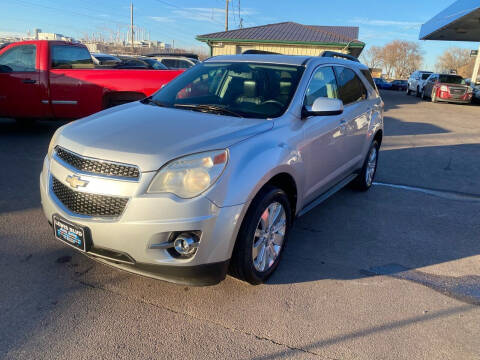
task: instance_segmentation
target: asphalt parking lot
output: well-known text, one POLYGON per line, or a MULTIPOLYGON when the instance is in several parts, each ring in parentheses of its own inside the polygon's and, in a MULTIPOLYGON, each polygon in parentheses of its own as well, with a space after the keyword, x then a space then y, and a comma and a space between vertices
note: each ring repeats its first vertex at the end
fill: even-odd
POLYGON ((480 359, 480 151, 480 107, 425 102, 402 93, 388 91, 383 93, 385 104, 385 133, 375 185, 367 194, 344 189, 296 222, 279 269, 265 285, 253 287, 229 277, 218 286, 199 288, 180 286, 132 275, 95 262, 54 240, 40 207, 38 177, 50 137, 61 122, 39 122, 31 127, 21 127, 11 120, 0 120, 0 156, 5 167, 0 173, 0 358, 11 359, 173 359, 224 359, 480 359))

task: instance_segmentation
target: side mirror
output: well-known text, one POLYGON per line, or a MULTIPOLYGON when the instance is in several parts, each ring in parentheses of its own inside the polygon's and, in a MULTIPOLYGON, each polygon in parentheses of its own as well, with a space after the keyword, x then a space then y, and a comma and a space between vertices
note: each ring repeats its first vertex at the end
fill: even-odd
POLYGON ((8 67, 10 66, 4 65, 0 65, 0 73, 7 73, 12 72, 12 68, 8 67))
POLYGON ((343 103, 341 100, 333 98, 320 97, 315 99, 312 106, 304 106, 302 112, 302 118, 305 118, 309 116, 323 116, 338 115, 343 113, 343 103))

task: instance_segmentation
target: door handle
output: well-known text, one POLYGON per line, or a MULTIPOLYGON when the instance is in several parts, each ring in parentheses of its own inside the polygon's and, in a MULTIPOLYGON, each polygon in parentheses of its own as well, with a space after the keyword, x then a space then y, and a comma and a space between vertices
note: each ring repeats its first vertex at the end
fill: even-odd
POLYGON ((26 79, 22 80, 23 83, 28 84, 32 84, 36 83, 36 80, 30 79, 26 79))

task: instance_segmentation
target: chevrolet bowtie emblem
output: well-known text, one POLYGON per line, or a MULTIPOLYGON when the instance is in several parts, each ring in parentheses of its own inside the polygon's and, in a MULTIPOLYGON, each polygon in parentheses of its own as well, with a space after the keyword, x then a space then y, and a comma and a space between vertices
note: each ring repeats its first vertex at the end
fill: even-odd
POLYGON ((89 182, 85 180, 82 180, 79 176, 73 175, 69 175, 68 177, 67 175, 66 181, 72 188, 85 187, 89 182))

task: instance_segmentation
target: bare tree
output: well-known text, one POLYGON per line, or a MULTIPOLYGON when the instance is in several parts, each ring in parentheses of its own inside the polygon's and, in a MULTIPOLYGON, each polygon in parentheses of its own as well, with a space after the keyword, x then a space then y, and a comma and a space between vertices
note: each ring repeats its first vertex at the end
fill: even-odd
POLYGON ((382 64, 382 48, 378 46, 371 46, 361 54, 361 61, 370 68, 372 69, 377 68, 381 68, 382 64))
POLYGON ((436 65, 436 70, 439 72, 447 73, 454 69, 458 74, 464 77, 470 77, 473 71, 474 62, 470 56, 470 50, 456 47, 449 47, 438 59, 436 65))
POLYGON ((420 67, 423 61, 423 58, 419 44, 412 42, 399 40, 395 40, 383 46, 382 53, 382 63, 386 74, 388 78, 406 78, 414 71, 420 67))

